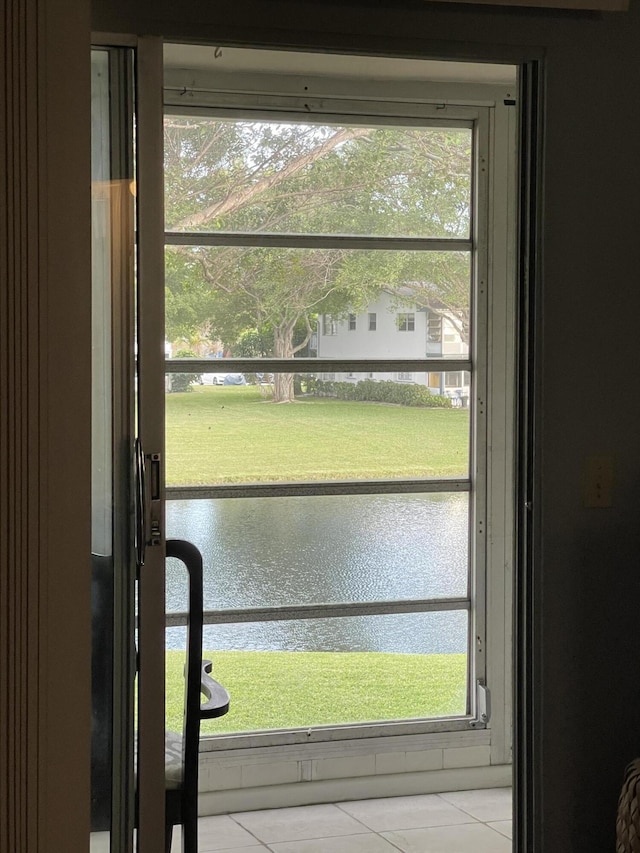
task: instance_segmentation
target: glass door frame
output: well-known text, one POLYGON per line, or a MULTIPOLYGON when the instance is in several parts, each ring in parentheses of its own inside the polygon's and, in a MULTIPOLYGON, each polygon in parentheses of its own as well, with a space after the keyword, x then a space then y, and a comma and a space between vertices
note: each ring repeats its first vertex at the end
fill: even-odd
POLYGON ((134 626, 135 568, 132 540, 132 481, 131 450, 135 428, 133 398, 134 251, 133 150, 133 54, 129 47, 94 41, 91 56, 104 52, 106 78, 99 96, 103 99, 99 115, 94 115, 93 140, 101 149, 103 175, 92 181, 93 225, 93 372, 92 434, 93 454, 104 453, 100 461, 94 456, 92 515, 100 513, 109 527, 101 548, 95 540, 91 550, 97 554, 110 549, 111 577, 94 577, 94 607, 101 608, 94 632, 109 630, 111 635, 101 639, 92 665, 98 669, 93 676, 109 680, 107 721, 94 716, 94 726, 109 725, 108 754, 102 757, 109 763, 110 789, 108 797, 110 849, 115 852, 131 850, 134 819, 133 772, 135 647, 133 637, 134 626), (100 204, 107 207, 102 234, 97 213, 100 204), (105 254, 100 253, 99 241, 107 242, 105 254), (110 494, 99 495, 100 483, 110 494), (105 616, 111 617, 109 624, 104 621, 105 616), (100 282, 101 270, 106 280, 100 282))
POLYGON ((164 322, 163 288, 157 284, 164 279, 163 236, 162 143, 162 40, 154 37, 135 37, 96 33, 92 37, 92 48, 107 51, 120 62, 118 84, 110 80, 112 129, 130 153, 126 181, 121 181, 119 189, 135 198, 135 222, 130 216, 124 241, 118 248, 119 262, 130 265, 119 290, 111 295, 114 324, 112 397, 114 401, 113 488, 126 494, 127 518, 118 518, 113 530, 126 569, 118 579, 115 596, 117 641, 114 657, 114 678, 113 807, 110 847, 112 853, 127 853, 134 849, 134 825, 136 853, 157 853, 165 844, 165 779, 164 636, 165 632, 163 474, 154 479, 161 492, 155 492, 150 473, 163 463, 164 425, 153 416, 146 402, 164 388, 164 350, 156 352, 153 343, 158 321, 164 322), (143 449, 144 464, 141 479, 135 469, 134 439, 137 435, 143 449), (137 619, 134 582, 137 561, 137 619), (136 508, 134 492, 142 499, 136 508), (137 691, 133 687, 137 671, 137 691), (148 307, 140 312, 143 301, 148 307))
POLYGON ((164 419, 156 417, 157 407, 154 401, 164 396, 164 333, 159 336, 157 330, 164 328, 164 259, 162 246, 164 223, 162 103, 163 43, 160 37, 141 37, 137 40, 136 107, 137 170, 136 175, 137 212, 137 322, 138 434, 144 458, 143 559, 138 578, 138 703, 137 853, 154 853, 164 849, 165 769, 165 558, 164 515, 164 419))

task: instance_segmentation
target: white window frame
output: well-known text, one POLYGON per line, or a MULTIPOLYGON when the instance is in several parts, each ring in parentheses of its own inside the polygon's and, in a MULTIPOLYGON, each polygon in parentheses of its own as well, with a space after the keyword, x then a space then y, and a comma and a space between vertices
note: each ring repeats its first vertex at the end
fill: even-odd
POLYGON ((443 319, 441 315, 433 313, 429 313, 427 320, 427 341, 432 344, 441 344, 443 340, 443 319))
POLYGON ((338 333, 338 323, 336 319, 331 315, 324 314, 326 315, 322 315, 322 334, 325 336, 336 336, 338 333))
MULTIPOLYGON (((491 764, 508 763, 511 749, 510 720, 511 611, 510 584, 513 555, 513 515, 514 294, 512 285, 515 270, 513 245, 515 204, 511 187, 514 175, 516 112, 508 108, 513 95, 503 87, 453 84, 377 84, 368 91, 366 81, 357 81, 365 99, 345 97, 315 99, 298 95, 295 81, 279 79, 275 92, 265 90, 265 75, 236 75, 233 93, 217 86, 209 71, 197 82, 191 70, 187 77, 177 72, 170 77, 164 100, 170 108, 184 107, 183 91, 190 87, 190 113, 238 115, 237 109, 261 109, 271 116, 310 113, 327 117, 383 116, 400 124, 446 119, 475 122, 480 150, 475 165, 479 188, 479 204, 485 208, 483 227, 473 235, 476 246, 474 264, 480 301, 474 305, 476 327, 481 328, 486 346, 470 355, 477 363, 492 357, 480 381, 476 377, 472 390, 476 423, 473 440, 476 462, 475 479, 483 482, 482 494, 476 494, 473 521, 477 558, 473 567, 475 623, 469 636, 482 636, 482 643, 475 648, 476 676, 491 687, 493 714, 488 727, 478 716, 477 696, 471 696, 475 711, 465 720, 392 721, 373 725, 322 727, 300 734, 293 732, 256 733, 206 739, 205 751, 226 750, 232 745, 246 747, 250 751, 271 745, 315 744, 317 749, 336 740, 351 744, 356 751, 362 747, 361 738, 376 738, 376 744, 391 744, 397 737, 426 745, 446 732, 449 745, 469 746, 469 734, 478 734, 477 743, 487 743, 483 730, 490 731, 491 764), (492 423, 491 442, 486 437, 488 420, 492 423)), ((421 369, 446 371, 447 367, 427 364, 421 369)))
POLYGON ((399 312, 397 315, 397 329, 401 332, 415 332, 415 312, 399 312))

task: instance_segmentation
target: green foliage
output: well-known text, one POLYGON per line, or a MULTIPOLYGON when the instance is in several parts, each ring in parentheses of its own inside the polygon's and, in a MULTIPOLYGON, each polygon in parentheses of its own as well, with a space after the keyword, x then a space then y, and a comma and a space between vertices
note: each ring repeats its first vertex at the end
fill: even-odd
MULTIPOLYGON (((188 392, 192 392, 192 383, 198 383, 201 378, 201 374, 191 373, 176 373, 171 375, 171 393, 188 392)), ((173 356, 176 358, 197 358, 197 354, 190 350, 180 350, 173 356)))
POLYGON ((268 356, 272 347, 272 335, 256 329, 246 329, 239 336, 233 347, 233 354, 235 357, 248 358, 258 358, 268 356))
MULTIPOLYGON (((252 232, 467 237, 469 232, 471 169, 471 134, 467 129, 340 126, 168 116, 165 127, 166 226, 170 230, 222 230, 252 232)), ((170 247, 167 252, 167 326, 169 339, 188 338, 196 328, 232 348, 247 329, 259 329, 274 335, 269 354, 287 358, 305 349, 318 314, 341 314, 360 311, 384 289, 393 292, 399 301, 447 312, 459 322, 461 334, 466 334, 469 306, 469 255, 451 252, 428 253, 329 249, 318 250, 230 246, 222 247, 170 247)))
POLYGON ((390 381, 378 381, 367 379, 357 382, 315 381, 312 386, 314 391, 308 392, 321 396, 334 397, 341 400, 376 402, 406 406, 432 408, 451 408, 452 404, 449 398, 439 395, 432 394, 425 386, 414 384, 406 384, 390 381))
POLYGON ((294 389, 295 395, 299 397, 305 395, 315 395, 317 392, 317 386, 318 380, 316 374, 294 374, 294 389))

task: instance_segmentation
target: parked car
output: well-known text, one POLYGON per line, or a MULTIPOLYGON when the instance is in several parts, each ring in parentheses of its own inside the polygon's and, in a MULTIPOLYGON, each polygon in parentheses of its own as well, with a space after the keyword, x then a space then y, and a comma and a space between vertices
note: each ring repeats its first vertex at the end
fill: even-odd
POLYGON ((205 373, 201 375, 201 385, 224 385, 228 374, 224 373, 205 373))
POLYGON ((226 375, 223 384, 226 385, 246 385, 247 383, 245 378, 243 374, 239 373, 230 373, 226 375))

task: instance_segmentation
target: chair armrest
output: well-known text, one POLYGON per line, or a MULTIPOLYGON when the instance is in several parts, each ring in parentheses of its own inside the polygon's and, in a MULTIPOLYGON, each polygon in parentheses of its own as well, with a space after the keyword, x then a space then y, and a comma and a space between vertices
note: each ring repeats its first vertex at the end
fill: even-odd
POLYGON ((220 717, 224 715, 229 711, 230 699, 229 695, 226 689, 208 674, 212 671, 212 662, 208 660, 202 660, 201 687, 201 692, 206 697, 206 701, 201 704, 200 709, 200 713, 201 719, 210 719, 220 717))

